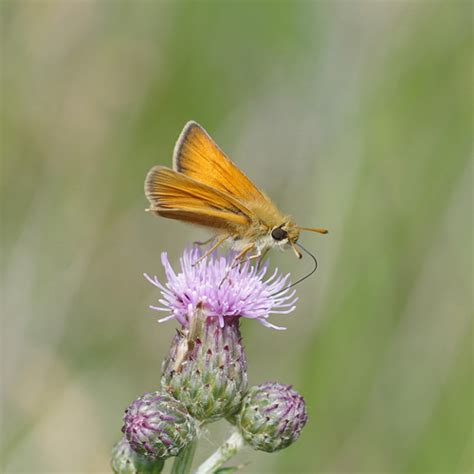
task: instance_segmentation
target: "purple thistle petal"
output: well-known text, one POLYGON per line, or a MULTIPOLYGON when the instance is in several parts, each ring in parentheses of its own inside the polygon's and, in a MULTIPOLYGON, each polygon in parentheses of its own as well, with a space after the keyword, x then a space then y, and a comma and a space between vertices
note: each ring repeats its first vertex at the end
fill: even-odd
POLYGON ((155 311, 169 311, 170 315, 159 320, 160 322, 175 318, 181 325, 186 326, 199 306, 208 317, 217 317, 220 327, 224 326, 226 317, 240 317, 255 319, 265 326, 279 330, 286 329, 269 323, 267 319, 270 314, 290 314, 295 308, 296 299, 294 291, 284 287, 288 286, 289 274, 282 276, 277 269, 264 281, 264 277, 268 271, 268 265, 259 270, 248 262, 238 266, 233 266, 235 254, 225 256, 210 256, 196 266, 192 266, 202 254, 198 249, 189 249, 184 251, 180 261, 180 270, 177 274, 170 265, 166 252, 162 252, 161 259, 167 280, 163 285, 156 276, 144 275, 149 282, 160 290, 162 296, 159 300, 159 306, 149 306, 155 311))
POLYGON ((173 319, 176 317, 173 315, 173 314, 166 317, 162 318, 157 321, 160 323, 165 322, 171 319, 173 319))
POLYGON ((260 318, 257 319, 263 326, 268 327, 277 330, 286 330, 287 328, 274 325, 270 323, 264 319, 260 318))

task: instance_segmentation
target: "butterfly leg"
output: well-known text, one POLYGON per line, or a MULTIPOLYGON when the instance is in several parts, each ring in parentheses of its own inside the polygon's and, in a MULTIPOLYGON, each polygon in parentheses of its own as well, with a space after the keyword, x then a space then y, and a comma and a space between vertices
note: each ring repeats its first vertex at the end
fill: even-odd
POLYGON ((212 236, 212 237, 204 241, 194 241, 193 244, 199 246, 204 246, 214 241, 216 237, 214 236, 212 236))
POLYGON ((263 250, 263 254, 259 249, 256 254, 252 255, 245 259, 242 258, 251 250, 255 247, 254 244, 251 244, 251 247, 244 249, 245 250, 238 255, 234 258, 234 263, 231 267, 231 269, 235 267, 244 263, 249 262, 253 260, 260 259, 257 266, 257 270, 259 270, 261 266, 261 264, 265 256, 269 249, 263 250))
POLYGON ((242 249, 242 251, 237 255, 234 258, 231 265, 227 271, 224 277, 221 281, 219 285, 219 289, 222 285, 228 278, 230 271, 241 264, 245 261, 248 261, 242 259, 256 246, 252 243, 250 243, 242 249))
POLYGON ((260 270, 262 266, 266 256, 270 249, 268 246, 259 256, 260 256, 260 258, 257 264, 257 270, 260 270))
POLYGON ((239 254, 235 256, 233 260, 233 264, 231 265, 231 269, 232 269, 244 262, 244 258, 250 251, 254 249, 255 245, 254 243, 251 243, 246 246, 243 249, 239 254))
POLYGON ((229 236, 228 234, 224 234, 220 237, 216 238, 216 240, 214 244, 195 262, 194 261, 193 266, 195 266, 200 263, 203 259, 207 258, 211 253, 224 243, 224 242, 229 236))
MULTIPOLYGON (((246 259, 240 261, 235 264, 234 266, 238 265, 258 259, 262 257, 262 254, 259 252, 255 254, 250 256, 246 259)), ((259 262, 258 267, 260 264, 259 262)), ((234 268, 233 266, 232 268, 234 268)))

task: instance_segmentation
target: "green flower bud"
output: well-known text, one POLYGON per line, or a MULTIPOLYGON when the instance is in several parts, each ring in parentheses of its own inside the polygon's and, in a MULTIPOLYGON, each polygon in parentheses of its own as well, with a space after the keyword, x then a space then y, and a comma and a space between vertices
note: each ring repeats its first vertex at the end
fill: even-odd
POLYGON ((112 469, 115 474, 160 474, 164 465, 164 461, 161 459, 153 460, 139 454, 132 450, 126 438, 124 437, 113 447, 112 452, 111 465, 112 469))
POLYGON ((226 318, 221 326, 218 317, 205 317, 202 312, 198 309, 193 316, 190 326, 176 335, 172 344, 168 358, 164 362, 163 366, 162 385, 163 389, 182 402, 192 416, 199 420, 209 422, 233 415, 239 411, 242 398, 247 386, 247 368, 245 355, 241 340, 238 318, 226 318))
POLYGON ((236 419, 236 423, 245 441, 254 449, 269 452, 273 452, 285 448, 297 440, 307 420, 304 399, 295 391, 290 386, 276 383, 266 383, 250 388, 242 403, 242 408, 236 419))
POLYGON ((195 438, 197 433, 197 421, 190 416, 183 404, 173 398, 167 394, 159 392, 145 394, 136 400, 127 408, 123 419, 124 423, 122 430, 129 442, 131 447, 135 452, 151 459, 165 458, 175 456, 195 438))

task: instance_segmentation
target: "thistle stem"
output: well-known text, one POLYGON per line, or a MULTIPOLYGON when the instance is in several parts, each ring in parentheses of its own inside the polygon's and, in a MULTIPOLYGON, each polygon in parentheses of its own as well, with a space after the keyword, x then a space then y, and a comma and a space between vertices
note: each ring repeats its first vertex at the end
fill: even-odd
POLYGON ((193 440, 186 448, 182 450, 180 454, 176 457, 172 467, 171 474, 186 474, 190 473, 192 463, 197 445, 197 439, 193 440))
POLYGON ((196 474, 212 474, 239 451, 244 445, 244 441, 241 435, 238 431, 234 431, 230 437, 203 463, 196 469, 196 474))

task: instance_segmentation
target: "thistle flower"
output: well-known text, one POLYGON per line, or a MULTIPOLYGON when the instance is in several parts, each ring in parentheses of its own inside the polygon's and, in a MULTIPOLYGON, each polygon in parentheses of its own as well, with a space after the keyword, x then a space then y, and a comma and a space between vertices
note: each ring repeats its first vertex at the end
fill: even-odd
POLYGON ((305 405, 304 399, 288 385, 268 382, 250 388, 242 403, 242 408, 236 419, 237 425, 243 437, 248 444, 255 449, 270 452, 285 448, 297 440, 307 420, 305 405))
POLYGON ((147 457, 141 455, 132 450, 127 439, 124 437, 113 447, 112 452, 111 466, 114 473, 117 474, 160 474, 164 465, 164 461, 161 459, 153 460, 147 457))
POLYGON ((180 262, 180 272, 175 274, 168 260, 166 252, 161 255, 167 278, 166 284, 160 283, 156 277, 144 276, 161 291, 160 306, 151 306, 153 310, 170 312, 168 316, 159 321, 175 319, 181 324, 181 329, 173 340, 169 355, 163 365, 162 388, 183 403, 191 415, 200 420, 208 422, 234 415, 240 408, 240 404, 247 387, 247 367, 239 327, 239 318, 255 319, 266 326, 278 329, 285 329, 267 322, 269 315, 275 313, 287 314, 294 310, 294 291, 286 290, 288 275, 281 277, 276 270, 270 278, 264 280, 268 267, 259 270, 247 262, 235 267, 234 253, 226 257, 210 257, 195 265, 201 254, 198 249, 185 250, 180 262))
POLYGON ((126 409, 123 419, 124 423, 122 430, 131 446, 136 453, 154 460, 175 456, 195 438, 197 433, 197 422, 189 414, 182 404, 167 394, 159 392, 145 394, 137 399, 126 409))
POLYGON ((220 327, 224 327, 224 321, 229 318, 243 318, 254 319, 265 326, 276 329, 286 329, 272 324, 267 321, 270 314, 288 314, 294 310, 296 301, 295 292, 285 288, 290 275, 280 276, 277 268, 271 277, 264 280, 268 267, 264 266, 259 270, 248 262, 235 266, 234 253, 227 256, 210 256, 197 265, 192 266, 202 254, 197 248, 186 250, 180 260, 180 272, 175 274, 168 260, 167 254, 163 251, 161 258, 168 281, 164 284, 160 283, 156 276, 152 277, 146 274, 144 276, 161 291, 163 297, 159 300, 160 306, 149 306, 154 310, 170 313, 158 322, 175 319, 185 328, 189 326, 191 317, 201 308, 205 316, 218 319, 220 327))

